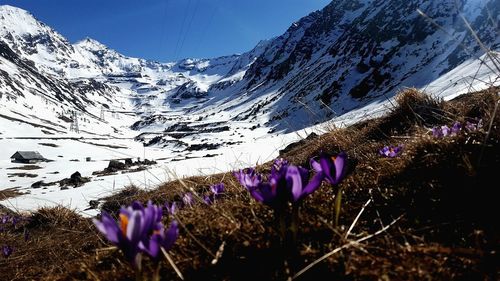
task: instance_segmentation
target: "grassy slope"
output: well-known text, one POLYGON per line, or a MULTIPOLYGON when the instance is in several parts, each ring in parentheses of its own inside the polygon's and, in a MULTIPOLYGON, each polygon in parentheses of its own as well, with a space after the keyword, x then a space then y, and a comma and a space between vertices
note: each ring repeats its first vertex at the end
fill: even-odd
MULTIPOLYGON (((170 253, 187 279, 217 280, 284 279, 333 249, 377 231, 402 216, 397 222, 382 233, 362 243, 352 245, 322 261, 299 277, 303 280, 316 279, 365 280, 498 280, 500 276, 500 226, 496 217, 500 209, 495 197, 500 159, 500 112, 493 116, 495 104, 499 102, 498 89, 490 89, 483 92, 467 95, 446 103, 432 100, 411 89, 399 95, 397 107, 385 117, 365 122, 343 129, 334 129, 329 133, 307 141, 281 155, 294 164, 309 167, 308 160, 322 151, 332 152, 346 151, 350 159, 350 173, 340 185, 343 191, 342 211, 338 228, 333 226, 333 198, 337 190, 325 184, 302 204, 297 252, 286 257, 286 264, 275 246, 277 238, 271 209, 254 202, 230 173, 190 178, 167 183, 153 191, 147 192, 132 188, 108 198, 102 209, 116 213, 120 205, 127 204, 136 199, 143 201, 150 199, 157 203, 178 200, 185 191, 192 190, 202 194, 210 184, 225 182, 227 191, 212 207, 200 203, 180 211, 176 215, 181 224, 180 238, 170 253), (441 139, 434 139, 428 130, 433 126, 468 120, 481 117, 485 127, 478 131, 441 139), (403 153, 395 159, 380 158, 378 148, 390 144, 404 144, 403 153), (371 200, 347 238, 345 234, 366 202, 371 200), (222 255, 212 264, 217 251, 222 255)), ((0 280, 46 280, 65 279, 126 280, 134 278, 134 274, 124 262, 120 252, 109 247, 90 222, 63 208, 41 210, 31 215, 29 220, 0 233, 0 244, 14 245, 15 253, 8 259, 0 257, 0 280), (31 235, 27 243, 22 239, 25 228, 31 235)), ((176 279, 175 273, 164 261, 161 271, 162 280, 176 279)), ((150 262, 145 261, 147 275, 152 270, 150 262)), ((257 168, 262 171, 269 171, 268 163, 257 168)))

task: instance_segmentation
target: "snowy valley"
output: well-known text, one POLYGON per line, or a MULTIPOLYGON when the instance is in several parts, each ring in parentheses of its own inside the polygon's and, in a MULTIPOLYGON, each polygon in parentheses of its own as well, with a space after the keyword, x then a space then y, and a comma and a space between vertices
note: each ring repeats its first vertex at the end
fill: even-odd
POLYGON ((500 0, 462 1, 429 1, 335 0, 323 9, 312 13, 292 24, 283 35, 263 41, 249 52, 210 59, 189 59, 164 63, 125 56, 90 38, 72 44, 61 35, 26 11, 10 6, 0 6, 0 147, 0 189, 15 189, 24 195, 0 201, 1 205, 18 210, 32 210, 41 206, 62 204, 88 216, 97 214, 90 203, 132 184, 147 189, 176 178, 233 170, 273 160, 289 144, 335 126, 340 127, 379 116, 391 109, 393 96, 404 87, 415 87, 445 100, 500 84, 498 66, 500 41, 497 28, 500 21, 500 0), (92 174, 108 167, 110 160, 153 160, 157 163, 139 169, 140 164, 104 175, 92 174), (17 151, 37 151, 51 161, 38 163, 28 169, 25 164, 11 163, 10 157, 17 151), (58 184, 44 186, 39 183, 52 183, 68 178, 77 171, 91 180, 82 186, 63 188, 58 184), (461 16, 465 18, 492 52, 485 54, 467 28, 461 16), (417 9, 423 11, 430 20, 418 13, 417 9))

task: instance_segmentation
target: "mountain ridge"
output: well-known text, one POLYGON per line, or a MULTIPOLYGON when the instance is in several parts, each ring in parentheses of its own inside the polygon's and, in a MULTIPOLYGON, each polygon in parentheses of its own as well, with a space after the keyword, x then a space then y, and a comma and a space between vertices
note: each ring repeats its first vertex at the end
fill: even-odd
MULTIPOLYGON (((141 130, 170 126, 158 112, 172 112, 193 114, 204 120, 221 118, 229 122, 244 121, 271 128, 271 131, 289 131, 298 130, 343 114, 372 102, 393 96, 402 87, 424 87, 469 58, 482 55, 481 50, 461 21, 461 15, 469 19, 473 27, 492 49, 498 49, 500 44, 491 15, 499 15, 500 0, 463 1, 445 0, 438 3, 419 0, 404 1, 358 0, 334 0, 323 9, 313 12, 292 24, 283 35, 260 42, 249 52, 209 59, 183 59, 176 62, 163 63, 125 56, 93 39, 85 38, 72 44, 53 29, 38 21, 29 12, 10 6, 0 6, 0 22, 12 23, 16 17, 26 18, 24 26, 14 27, 10 24, 3 24, 1 40, 21 59, 37 68, 41 75, 57 81, 46 86, 56 92, 70 81, 90 81, 113 88, 116 95, 129 98, 115 98, 114 102, 95 104, 95 112, 99 106, 109 107, 113 104, 129 104, 119 110, 136 111, 139 119, 148 120, 148 126, 135 128, 141 130), (417 13, 417 8, 425 12, 441 29, 417 13), (468 53, 463 51, 461 45, 474 46, 468 53)), ((5 83, 3 92, 19 92, 23 82, 14 82, 10 75, 5 83)))

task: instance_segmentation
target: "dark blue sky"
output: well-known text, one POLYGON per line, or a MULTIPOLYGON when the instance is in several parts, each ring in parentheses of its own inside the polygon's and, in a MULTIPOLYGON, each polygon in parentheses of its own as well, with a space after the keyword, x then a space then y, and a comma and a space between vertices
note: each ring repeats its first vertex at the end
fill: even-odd
POLYGON ((164 61, 168 61, 188 57, 212 57, 248 51, 255 46, 258 41, 282 34, 293 22, 310 13, 327 5, 332 0, 163 0, 0 0, 0 4, 7 4, 28 10, 37 18, 52 27, 74 43, 88 36, 126 55, 164 61))

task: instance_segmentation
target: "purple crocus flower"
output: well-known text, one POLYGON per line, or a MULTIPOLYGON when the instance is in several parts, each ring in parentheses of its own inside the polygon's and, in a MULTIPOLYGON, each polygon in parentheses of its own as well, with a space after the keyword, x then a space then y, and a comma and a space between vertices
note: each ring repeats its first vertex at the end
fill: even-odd
POLYGON ((400 145, 396 146, 390 145, 392 146, 386 146, 379 150, 379 154, 385 157, 392 158, 396 157, 401 151, 403 147, 400 145))
POLYGON ((309 172, 305 168, 290 165, 287 169, 286 174, 287 188, 291 191, 293 202, 296 202, 304 198, 318 189, 323 179, 324 175, 318 173, 313 177, 311 181, 308 180, 309 176, 309 172))
POLYGON ((458 135, 460 132, 462 127, 461 123, 457 121, 457 122, 454 123, 451 128, 451 135, 458 135))
POLYGON ((168 214, 173 215, 176 213, 177 209, 177 204, 178 203, 174 202, 171 204, 170 205, 167 201, 164 205, 165 208, 168 214))
POLYGON ((247 168, 249 169, 239 171, 234 173, 235 177, 237 178, 241 185, 248 189, 249 191, 255 188, 260 184, 262 180, 262 176, 256 172, 254 168, 247 168))
POLYGON ((214 204, 213 203, 212 196, 205 195, 203 198, 204 203, 208 205, 214 204))
POLYGON ((218 183, 220 184, 217 184, 210 186, 210 194, 203 197, 204 202, 208 205, 210 205, 214 203, 217 198, 221 196, 221 195, 224 191, 225 188, 223 183, 218 183))
POLYGON ((10 219, 9 215, 3 215, 1 218, 0 222, 3 224, 4 224, 8 223, 10 219))
POLYGON ((432 130, 433 137, 438 138, 439 138, 443 137, 443 133, 441 129, 442 128, 436 127, 435 126, 432 130))
POLYGON ((276 209, 281 207, 287 202, 285 201, 297 202, 304 198, 315 191, 320 186, 322 178, 319 181, 316 176, 313 181, 309 181, 309 174, 307 170, 301 167, 290 165, 284 161, 280 161, 278 165, 274 165, 271 171, 268 182, 260 181, 258 185, 249 189, 251 196, 257 201, 270 206, 276 209))
POLYGON ((178 227, 178 223, 174 220, 171 224, 167 232, 161 222, 161 216, 159 220, 155 221, 151 234, 146 236, 139 244, 139 249, 140 249, 151 257, 154 261, 158 262, 160 257, 161 247, 166 251, 170 250, 173 245, 178 237, 179 233, 178 227))
MULTIPOLYGON (((340 152, 337 156, 333 156, 323 152, 321 153, 319 158, 319 162, 313 159, 309 160, 312 167, 318 174, 322 174, 328 182, 332 185, 336 185, 342 181, 345 176, 346 172, 347 156, 344 152, 340 152)), ((319 177, 315 180, 319 180, 320 176, 316 176, 319 177)))
POLYGON ((163 233, 163 226, 161 222, 162 214, 162 208, 154 205, 149 201, 145 209, 139 202, 135 201, 132 205, 126 208, 122 207, 120 211, 118 224, 108 213, 103 212, 101 220, 94 219, 93 221, 97 228, 109 241, 117 246, 124 254, 127 260, 136 267, 138 266, 138 254, 143 251, 155 258, 157 255, 156 245, 164 245, 163 240, 165 235, 163 233))
POLYGON ((127 212, 120 212, 118 225, 116 222, 108 213, 102 212, 101 221, 94 219, 93 221, 97 228, 111 243, 115 245, 123 252, 126 259, 132 264, 137 267, 138 265, 139 243, 142 238, 141 235, 143 232, 141 228, 141 222, 143 215, 141 211, 137 210, 133 210, 131 213, 127 212))
POLYGON ((446 125, 442 125, 444 126, 441 126, 442 135, 445 137, 446 137, 450 135, 451 135, 451 129, 446 125))
POLYGON ((286 201, 287 198, 286 193, 286 170, 288 167, 287 163, 283 161, 275 161, 271 170, 271 174, 269 177, 269 181, 265 182, 261 180, 261 175, 253 174, 253 184, 257 183, 255 187, 250 185, 246 186, 249 191, 251 196, 257 201, 272 207, 276 209, 281 208, 286 201))
POLYGON ((7 258, 12 254, 13 250, 13 248, 12 247, 8 245, 4 245, 3 247, 2 245, 2 253, 5 258, 7 258))
POLYGON ((480 119, 476 121, 478 122, 474 122, 466 121, 465 129, 469 132, 472 132, 477 130, 481 128, 482 128, 482 119, 480 119))
POLYGON ((192 206, 194 202, 193 196, 194 195, 190 192, 184 194, 182 199, 185 206, 192 206))
POLYGON ((477 125, 471 122, 467 121, 466 120, 466 124, 465 127, 467 131, 471 132, 477 130, 477 125))
POLYGON ((289 162, 286 160, 282 158, 279 158, 274 160, 273 165, 271 169, 277 171, 279 171, 281 168, 289 165, 289 162))
POLYGON ((224 192, 225 188, 224 184, 222 183, 218 183, 220 184, 217 184, 210 186, 210 190, 213 194, 214 196, 218 196, 224 192))

